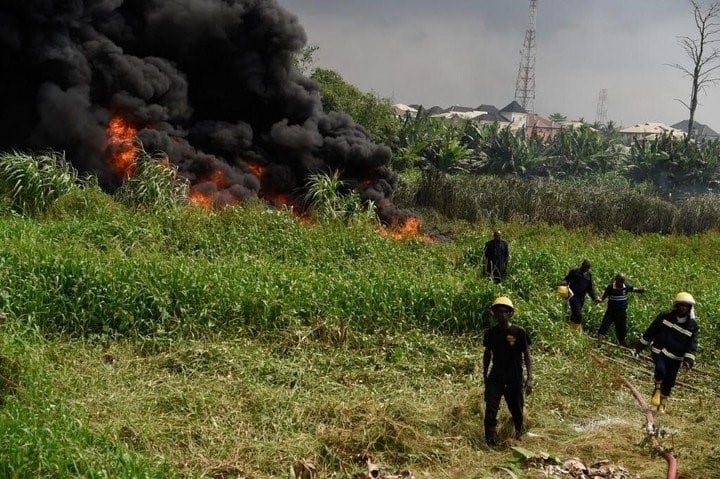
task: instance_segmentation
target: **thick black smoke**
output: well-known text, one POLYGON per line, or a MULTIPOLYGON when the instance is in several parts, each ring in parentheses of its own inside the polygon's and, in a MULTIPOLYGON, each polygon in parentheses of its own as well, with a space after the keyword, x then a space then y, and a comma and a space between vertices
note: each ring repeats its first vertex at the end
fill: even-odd
POLYGON ((306 44, 306 36, 296 17, 283 9, 273 0, 1 0, 0 15, 0 148, 50 148, 61 151, 81 171, 94 173, 109 191, 119 186, 122 177, 109 165, 107 126, 110 119, 118 115, 139 129, 139 140, 147 152, 163 151, 198 191, 218 188, 202 182, 218 169, 225 173, 226 182, 216 196, 216 201, 243 200, 272 193, 299 194, 310 174, 340 169, 345 180, 379 205, 385 222, 398 213, 390 201, 397 179, 386 167, 391 155, 388 148, 373 143, 364 129, 344 114, 322 112, 318 84, 302 76, 293 66, 293 56, 306 44), (249 164, 260 165, 266 170, 261 180, 250 171, 249 164))

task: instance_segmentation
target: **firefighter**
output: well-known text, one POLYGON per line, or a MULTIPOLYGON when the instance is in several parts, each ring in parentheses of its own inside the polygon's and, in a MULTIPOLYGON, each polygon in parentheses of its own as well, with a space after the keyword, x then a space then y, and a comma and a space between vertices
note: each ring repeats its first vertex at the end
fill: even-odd
POLYGON ((571 330, 578 332, 582 330, 582 326, 583 318, 582 311, 586 295, 589 295, 594 302, 600 302, 594 290, 593 279, 591 269, 591 263, 589 259, 583 259, 580 267, 570 270, 564 279, 560 284, 562 286, 568 286, 568 290, 572 292, 568 300, 570 307, 570 311, 569 326, 571 330))
POLYGON ((493 239, 486 242, 484 248, 484 269, 486 274, 496 283, 501 283, 507 272, 507 267, 509 259, 509 247, 507 242, 502 237, 501 231, 496 230, 493 235, 493 239))
POLYGON ((642 336, 636 348, 638 355, 646 346, 651 345, 651 356, 654 363, 654 372, 655 388, 650 402, 661 413, 665 412, 667 400, 675 383, 678 372, 681 367, 687 370, 693 368, 698 345, 698 334, 699 330, 694 311, 695 301, 692 295, 686 292, 678 292, 674 299, 671 311, 660 313, 649 326, 642 336))
POLYGON ((632 284, 626 283, 625 276, 621 273, 617 273, 613 281, 606 288, 598 302, 603 302, 606 298, 608 301, 607 308, 598 332, 598 345, 602 344, 611 325, 614 324, 616 335, 618 342, 621 346, 626 346, 627 320, 628 296, 630 292, 641 293, 645 292, 644 288, 635 288, 632 284))
POLYGON ((484 349, 483 362, 483 370, 485 409, 484 426, 487 445, 491 448, 498 447, 497 424, 497 417, 501 400, 504 396, 514 424, 514 439, 519 440, 523 433, 524 395, 532 393, 533 381, 532 370, 531 341, 525 329, 510 322, 515 310, 512 302, 507 296, 499 296, 494 301, 489 309, 497 324, 485 331, 483 342, 484 349), (527 377, 523 380, 523 362, 525 367, 527 377))

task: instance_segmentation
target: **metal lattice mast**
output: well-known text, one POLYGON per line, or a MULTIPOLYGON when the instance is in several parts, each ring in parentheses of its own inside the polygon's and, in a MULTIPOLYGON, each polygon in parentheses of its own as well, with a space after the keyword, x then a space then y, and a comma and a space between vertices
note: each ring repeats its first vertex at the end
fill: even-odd
POLYGON ((535 88, 536 37, 536 22, 537 0, 530 0, 529 23, 526 31, 522 50, 520 52, 521 58, 516 82, 515 95, 515 100, 528 112, 534 112, 535 88))
POLYGON ((607 109, 606 105, 607 99, 607 89, 601 89, 599 93, 595 120, 596 124, 603 125, 607 124, 607 109))

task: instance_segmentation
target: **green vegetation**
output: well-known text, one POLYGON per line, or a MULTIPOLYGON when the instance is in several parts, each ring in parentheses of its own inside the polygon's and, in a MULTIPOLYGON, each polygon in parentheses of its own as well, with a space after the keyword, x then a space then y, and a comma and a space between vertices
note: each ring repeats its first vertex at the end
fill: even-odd
POLYGON ((356 87, 344 81, 338 73, 332 70, 315 68, 310 77, 319 83, 321 89, 323 109, 328 112, 344 112, 351 116, 359 125, 363 126, 376 142, 392 147, 395 143, 400 123, 396 117, 392 106, 389 100, 382 98, 375 94, 362 92, 356 87))
MULTIPOLYGON (((568 333, 565 306, 553 291, 558 281, 585 256, 592 259, 599 290, 619 271, 648 292, 631 298, 629 338, 632 342, 680 289, 690 291, 698 301, 702 346, 695 371, 681 376, 666 415, 657 420, 667 435, 659 439, 679 457, 682 477, 711 477, 716 473, 717 382, 720 378, 720 332, 713 314, 720 306, 715 293, 720 274, 715 257, 720 243, 718 198, 712 194, 667 198, 671 186, 708 191, 717 179, 718 144, 682 143, 666 137, 625 148, 614 142, 610 126, 599 133, 587 128, 564 131, 551 141, 470 123, 453 127, 421 115, 400 122, 370 96, 356 97, 336 75, 318 78, 325 92, 337 87, 336 98, 358 100, 344 108, 363 120, 374 138, 385 138, 396 152, 393 166, 404 173, 395 201, 422 216, 428 236, 396 241, 383 234, 370 206, 342 182, 342 171, 308 177, 305 200, 313 206, 309 218, 297 218, 258 202, 214 212, 187 205, 187 184, 157 158, 142 153, 135 173, 113 196, 101 191, 94 179, 79 179, 59 155, 0 154, 0 462, 1 477, 113 477, 180 478, 287 477, 290 465, 298 459, 314 463, 322 477, 352 477, 368 460, 431 477, 507 477, 545 477, 539 468, 518 462, 510 449, 488 452, 483 440, 482 333, 491 323, 485 311, 495 296, 508 293, 518 307, 517 321, 529 330, 534 341, 536 388, 527 405, 528 434, 521 444, 527 451, 590 462, 604 458, 643 477, 662 477, 666 465, 642 442, 644 418, 618 374, 650 394, 651 366, 609 346, 599 349, 591 336, 568 333), (498 227, 510 241, 512 255, 508 280, 498 286, 481 275, 483 244, 498 227)), ((586 331, 596 331, 604 310, 588 306, 586 331)), ((508 412, 501 410, 501 438, 510 433, 508 412)))
MULTIPOLYGON (((681 288, 698 298, 703 342, 697 367, 706 374, 718 374, 720 334, 712 314, 720 305, 714 294, 720 275, 715 256, 720 238, 716 232, 687 236, 636 235, 621 231, 610 234, 551 225, 459 220, 438 223, 448 241, 393 240, 380 234, 373 220, 334 221, 338 178, 318 179, 310 188, 329 208, 311 224, 258 204, 211 213, 199 208, 130 209, 91 186, 72 190, 35 219, 7 213, 0 218, 0 310, 5 313, 0 346, 1 403, 0 473, 5 477, 285 477, 291 463, 302 458, 315 463, 321 474, 347 477, 363 468, 364 459, 437 477, 489 477, 497 465, 513 470, 518 477, 539 477, 539 471, 514 465, 512 451, 487 452, 482 434, 481 333, 491 323, 484 311, 495 295, 509 293, 518 307, 517 321, 530 329, 535 344, 537 389, 528 402, 529 436, 522 442, 526 449, 590 461, 604 457, 644 477, 658 477, 665 464, 641 444, 643 419, 629 393, 617 385, 613 372, 621 372, 649 394, 650 380, 648 365, 599 367, 591 358, 597 351, 592 339, 567 333, 564 306, 554 293, 554 284, 585 255, 594 260, 598 288, 620 270, 649 292, 632 298, 630 335, 633 339, 681 288), (480 275, 482 245, 496 226, 502 228, 513 249, 509 279, 498 286, 480 275)), ((693 388, 678 386, 669 415, 661 418, 687 477, 711 477, 718 420, 704 412, 719 407, 713 386, 697 373, 693 388)), ((588 310, 588 329, 597 328, 603 310, 598 306, 588 310)))

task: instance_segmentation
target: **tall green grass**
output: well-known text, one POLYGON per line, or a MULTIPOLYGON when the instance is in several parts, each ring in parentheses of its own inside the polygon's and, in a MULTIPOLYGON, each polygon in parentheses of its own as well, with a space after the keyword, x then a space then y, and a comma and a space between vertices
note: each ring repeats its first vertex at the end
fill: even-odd
MULTIPOLYGON (((395 331, 416 327, 447 334, 481 331, 489 322, 485 309, 494 296, 505 292, 518 301, 530 327, 548 338, 563 324, 563 304, 553 294, 553 286, 585 256, 595 261, 598 290, 621 270, 636 284, 646 286, 650 292, 636 302, 637 327, 647 324, 678 290, 688 290, 700 299, 699 311, 713 311, 719 306, 713 292, 719 278, 714 253, 720 241, 714 232, 698 236, 639 236, 620 231, 606 237, 585 229, 568 230, 560 226, 523 226, 519 223, 491 223, 455 233, 453 241, 437 243, 412 240, 396 241, 380 235, 371 223, 308 225, 288 214, 257 205, 211 213, 199 208, 169 209, 160 214, 103 207, 74 219, 60 214, 40 222, 11 217, 0 218, 0 308, 11 316, 29 322, 49 334, 68 334, 79 337, 196 336, 208 331, 267 331, 309 321, 326 320, 360 331, 395 331), (512 258, 508 280, 497 286, 481 275, 482 246, 493 228, 503 226, 510 241, 512 258)), ((710 324, 704 328, 704 341, 712 352, 718 345, 718 334, 710 324)), ((594 322, 601 315, 599 311, 590 316, 594 322)))
POLYGON ((720 196, 708 194, 688 198, 678 202, 671 202, 641 188, 632 187, 625 181, 578 182, 541 179, 502 178, 491 176, 417 176, 407 175, 398 194, 398 204, 408 208, 421 207, 435 210, 449 218, 456 218, 474 222, 517 221, 529 224, 541 222, 562 225, 568 228, 591 227, 604 233, 622 229, 635 233, 675 233, 694 234, 717 229, 720 225, 720 196))
POLYGON ((14 212, 25 215, 36 215, 45 212, 56 199, 70 192, 78 186, 78 179, 77 172, 65 159, 63 155, 53 152, 38 154, 32 154, 17 152, 0 152, 0 194, 9 204, 9 208, 14 212))
MULTIPOLYGON (((531 332, 536 353, 537 392, 528 400, 529 426, 538 434, 525 440, 526 448, 594 458, 599 446, 651 478, 658 470, 637 443, 638 427, 630 396, 619 391, 611 370, 599 370, 586 360, 597 350, 589 337, 567 334, 567 308, 554 292, 556 283, 585 257, 592 259, 598 292, 618 271, 648 292, 630 298, 630 340, 636 339, 657 313, 668 308, 675 293, 683 289, 695 295, 702 335, 697 367, 713 377, 720 363, 716 289, 720 276, 716 258, 720 235, 712 230, 699 234, 632 234, 630 230, 589 226, 569 229, 542 216, 551 206, 568 216, 565 194, 539 184, 487 183, 491 188, 473 191, 477 184, 468 180, 463 190, 448 182, 447 201, 457 210, 469 198, 491 198, 479 215, 425 226, 438 241, 387 239, 371 221, 326 221, 311 223, 258 203, 212 212, 192 207, 145 207, 140 203, 120 202, 89 183, 49 202, 37 218, 0 214, 0 310, 6 317, 0 330, 0 430, 0 475, 7 477, 285 477, 289 464, 302 457, 314 461, 326 476, 349 477, 368 458, 425 471, 432 477, 488 477, 497 464, 508 464, 509 453, 489 453, 482 448, 482 385, 478 371, 482 333, 491 323, 486 311, 494 296, 507 293, 517 305, 515 320, 531 332), (498 227, 511 244, 508 278, 499 286, 481 275, 483 244, 498 227), (625 420, 609 437, 578 432, 576 426, 609 417, 625 420), (531 206, 516 211, 512 201, 531 206)), ((678 388, 671 425, 689 477, 708 477, 716 468, 712 458, 717 421, 702 409, 717 407, 717 396, 697 377, 695 390, 678 388)), ((709 220, 712 197, 688 201, 684 219, 689 230, 709 220)), ((608 218, 631 218, 640 211, 664 213, 664 202, 652 210, 640 197, 623 212, 607 212, 608 218)), ((586 306, 586 331, 592 334, 602 318, 603 306, 586 306)), ((651 386, 648 370, 625 372, 639 385, 651 386)), ((672 232, 681 221, 671 218, 672 232)))

